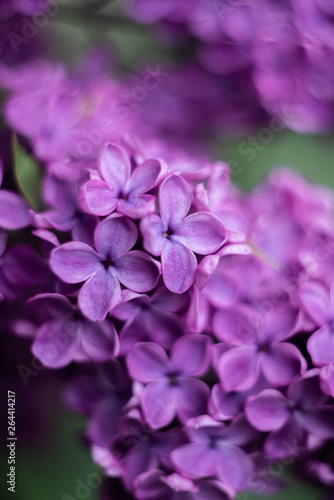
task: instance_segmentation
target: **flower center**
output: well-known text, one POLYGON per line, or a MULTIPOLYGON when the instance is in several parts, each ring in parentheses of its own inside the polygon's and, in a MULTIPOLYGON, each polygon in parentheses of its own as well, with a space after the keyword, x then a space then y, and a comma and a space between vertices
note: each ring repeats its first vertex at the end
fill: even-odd
POLYGON ((176 386, 178 384, 177 373, 170 373, 168 376, 169 384, 172 386, 176 386))
POLYGON ((109 256, 105 261, 102 261, 102 263, 104 267, 107 270, 111 265, 112 267, 113 263, 111 259, 110 258, 109 256))
POLYGON ((175 231, 173 229, 169 228, 168 229, 167 231, 163 233, 163 236, 168 239, 175 234, 175 231))

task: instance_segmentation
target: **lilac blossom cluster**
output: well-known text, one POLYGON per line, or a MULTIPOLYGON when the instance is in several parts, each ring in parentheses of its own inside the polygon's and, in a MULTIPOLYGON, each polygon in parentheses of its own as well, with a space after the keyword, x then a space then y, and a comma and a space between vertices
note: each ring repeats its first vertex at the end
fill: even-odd
MULTIPOLYGON (((287 127, 302 133, 316 133, 325 131, 332 127, 334 122, 333 101, 333 77, 332 66, 325 62, 333 60, 334 52, 333 24, 334 12, 331 0, 286 0, 279 2, 268 0, 191 0, 180 2, 173 0, 158 2, 151 0, 129 0, 126 4, 126 12, 137 22, 151 25, 157 36, 163 43, 193 47, 197 59, 207 72, 219 77, 223 88, 234 87, 237 80, 242 81, 249 94, 257 94, 258 103, 271 115, 278 116, 287 127)), ((239 92, 240 105, 243 101, 243 93, 239 92)))
POLYGON ((32 353, 43 367, 60 370, 73 362, 76 374, 66 391, 66 402, 88 418, 86 435, 94 458, 108 476, 120 478, 126 490, 138 500, 159 499, 227 500, 246 489, 263 493, 278 490, 282 481, 267 470, 274 463, 286 463, 307 457, 305 468, 329 487, 330 466, 321 452, 334 436, 333 240, 334 193, 326 188, 313 186, 297 174, 284 169, 274 171, 269 179, 248 194, 243 194, 230 182, 228 165, 221 162, 210 164, 180 156, 160 144, 158 158, 151 155, 153 148, 128 136, 104 144, 95 157, 55 162, 51 152, 63 150, 58 140, 44 149, 31 133, 30 140, 37 155, 44 158, 41 211, 33 211, 13 187, 9 169, 4 170, 4 187, 0 189, 1 260, 0 271, 1 322, 6 329, 32 339, 32 353), (23 240, 31 239, 31 244, 19 243, 12 236, 17 229, 24 232, 23 240))

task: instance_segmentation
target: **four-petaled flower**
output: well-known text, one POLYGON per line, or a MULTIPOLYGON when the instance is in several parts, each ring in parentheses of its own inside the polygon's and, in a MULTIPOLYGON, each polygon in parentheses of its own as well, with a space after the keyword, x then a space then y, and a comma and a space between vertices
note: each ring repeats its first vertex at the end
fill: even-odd
POLYGON ((155 208, 155 197, 146 193, 155 187, 167 172, 167 168, 165 164, 162 160, 152 159, 147 160, 133 170, 131 175, 131 163, 129 158, 125 151, 116 145, 110 144, 104 148, 98 164, 98 169, 101 179, 95 178, 90 180, 81 187, 79 198, 80 204, 83 210, 89 213, 96 215, 103 216, 111 214, 114 210, 133 218, 140 218, 154 212, 155 208))
POLYGON ((185 180, 177 175, 171 175, 161 184, 159 196, 160 216, 152 214, 141 221, 141 230, 144 240, 144 248, 154 256, 161 256, 162 270, 164 282, 167 288, 175 293, 183 293, 194 283, 197 261, 195 254, 205 255, 213 253, 219 249, 225 240, 225 229, 221 221, 215 216, 208 212, 199 212, 188 215, 192 201, 192 192, 185 180))
POLYGON ((130 251, 136 242, 138 234, 135 224, 128 218, 116 214, 99 224, 95 232, 95 243, 96 251, 87 244, 79 242, 73 242, 67 243, 55 249, 52 253, 50 263, 52 269, 59 278, 68 283, 78 283, 85 282, 79 292, 78 303, 81 310, 86 317, 94 321, 104 319, 109 311, 120 301, 121 291, 120 283, 132 290, 138 292, 146 292, 154 288, 160 275, 159 264, 144 252, 135 250, 130 251))
POLYGON ((218 364, 218 372, 223 388, 227 391, 235 390, 240 391, 246 391, 253 387, 257 381, 261 372, 269 383, 277 387, 287 385, 293 377, 305 371, 307 366, 305 360, 296 346, 287 342, 281 342, 292 336, 298 316, 298 311, 289 306, 281 305, 263 315, 259 315, 256 310, 247 306, 238 305, 226 310, 217 311, 213 320, 213 331, 218 338, 226 343, 231 348, 223 353, 218 364))
POLYGON ((74 360, 81 361, 86 359, 100 362, 109 360, 118 354, 119 348, 118 338, 115 327, 111 321, 94 322, 79 314, 75 306, 73 306, 67 297, 54 293, 44 293, 36 296, 29 300, 29 304, 36 304, 44 317, 44 321, 38 331, 32 346, 32 352, 44 365, 50 368, 62 368, 74 360))
POLYGON ((252 462, 249 456, 240 447, 248 442, 256 436, 256 434, 244 417, 240 417, 228 426, 216 421, 207 415, 203 415, 196 418, 190 419, 187 423, 186 430, 191 442, 178 448, 173 451, 171 457, 173 462, 178 470, 192 479, 195 479, 218 475, 221 481, 225 484, 237 490, 243 489, 252 471, 252 462))
POLYGON ((189 334, 177 340, 173 346, 169 359, 163 348, 157 344, 149 342, 137 343, 129 352, 127 358, 127 366, 132 377, 137 381, 148 384, 141 393, 141 403, 145 418, 149 426, 155 429, 163 427, 171 423, 176 414, 183 423, 190 418, 198 415, 205 411, 209 393, 208 387, 203 381, 193 378, 206 372, 210 364, 211 358, 211 342, 209 337, 198 334, 189 334))
POLYGON ((267 455, 278 458, 297 454, 301 445, 305 445, 304 440, 307 432, 321 439, 334 439, 334 407, 325 404, 329 397, 320 390, 318 378, 319 370, 314 369, 309 371, 304 375, 293 380, 288 387, 286 396, 274 389, 266 389, 259 394, 248 398, 245 409, 246 415, 250 423, 258 430, 264 432, 270 432, 264 444, 264 448, 267 455))

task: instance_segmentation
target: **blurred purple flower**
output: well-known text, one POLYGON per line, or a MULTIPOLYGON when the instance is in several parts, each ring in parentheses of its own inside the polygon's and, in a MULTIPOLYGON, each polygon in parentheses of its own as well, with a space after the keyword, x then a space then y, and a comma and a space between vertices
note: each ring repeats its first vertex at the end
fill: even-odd
POLYGON ((287 385, 294 376, 306 370, 306 362, 297 347, 291 343, 281 342, 292 336, 298 315, 298 311, 290 306, 281 305, 264 315, 259 315, 255 309, 239 305, 229 309, 217 311, 213 320, 213 329, 216 336, 227 343, 231 348, 222 355, 218 365, 218 372, 223 388, 228 391, 234 390, 243 391, 252 388, 257 381, 260 373, 264 375, 267 381, 275 387, 287 385))
POLYGON ((257 395, 249 397, 245 407, 246 414, 249 421, 259 431, 270 433, 265 442, 264 447, 266 453, 273 457, 283 457, 298 454, 300 446, 305 448, 305 431, 310 433, 322 439, 330 439, 334 437, 334 407, 325 404, 328 398, 320 389, 317 368, 307 372, 301 377, 294 379, 290 384, 287 390, 287 396, 274 389, 266 389, 257 395))
POLYGON ((154 429, 164 427, 171 423, 177 413, 181 422, 185 422, 190 418, 200 414, 206 409, 209 392, 207 385, 203 382, 194 378, 205 373, 211 362, 210 339, 203 335, 189 334, 177 340, 172 348, 169 360, 163 348, 156 344, 148 342, 136 344, 127 355, 127 365, 131 376, 136 380, 147 384, 140 396, 142 406, 146 422, 154 429))
POLYGON ((100 322, 91 321, 82 316, 65 296, 57 294, 41 294, 31 298, 29 303, 40 309, 44 317, 42 325, 38 330, 32 346, 32 352, 44 365, 50 368, 61 368, 74 361, 89 361, 93 360, 99 362, 105 361, 118 354, 119 345, 117 333, 112 322, 108 320, 100 322))
POLYGON ((186 430, 192 443, 181 446, 172 452, 172 459, 178 471, 193 479, 214 476, 218 474, 220 480, 228 486, 236 490, 242 490, 249 478, 253 468, 251 460, 245 451, 239 447, 250 441, 256 435, 244 418, 239 418, 227 427, 208 416, 204 415, 193 419, 187 423, 186 430))

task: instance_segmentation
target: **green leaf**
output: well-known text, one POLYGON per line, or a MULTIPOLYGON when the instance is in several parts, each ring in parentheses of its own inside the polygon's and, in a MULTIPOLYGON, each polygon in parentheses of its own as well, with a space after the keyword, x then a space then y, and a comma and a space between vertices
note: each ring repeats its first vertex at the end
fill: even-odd
POLYGON ((40 209, 42 204, 41 197, 41 185, 43 173, 40 167, 37 163, 27 152, 18 141, 17 137, 14 133, 12 141, 12 147, 14 162, 14 173, 17 184, 21 192, 32 208, 36 211, 40 209))

